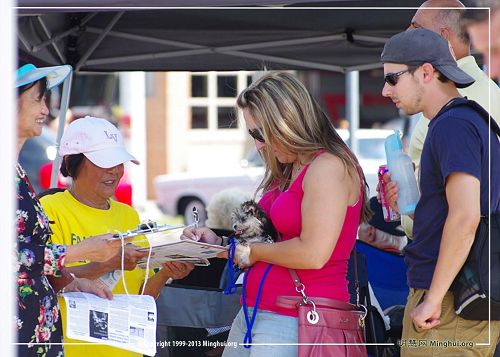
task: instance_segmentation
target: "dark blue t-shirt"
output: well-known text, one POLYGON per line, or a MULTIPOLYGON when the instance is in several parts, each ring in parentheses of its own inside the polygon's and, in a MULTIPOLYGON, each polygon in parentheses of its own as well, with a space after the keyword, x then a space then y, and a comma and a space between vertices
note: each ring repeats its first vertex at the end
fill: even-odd
POLYGON ((491 155, 491 212, 500 211, 500 145, 496 136, 488 127, 481 115, 475 110, 469 106, 461 105, 441 112, 430 121, 429 128, 424 144, 421 159, 420 183, 421 197, 415 210, 413 232, 414 240, 405 247, 405 260, 408 266, 408 282, 410 287, 428 289, 431 283, 439 252, 443 229, 448 212, 445 188, 446 179, 451 173, 460 172, 470 174, 480 180, 480 197, 481 215, 486 214, 490 211, 488 205, 489 188, 488 171, 489 156, 491 155), (489 134, 491 138, 491 151, 489 151, 489 134))

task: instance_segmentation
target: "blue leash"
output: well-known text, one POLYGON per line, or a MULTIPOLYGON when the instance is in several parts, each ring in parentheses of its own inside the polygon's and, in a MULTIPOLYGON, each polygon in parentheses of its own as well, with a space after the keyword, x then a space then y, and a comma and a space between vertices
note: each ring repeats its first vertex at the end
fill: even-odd
POLYGON ((237 288, 235 276, 240 270, 234 266, 234 258, 236 243, 234 237, 231 237, 229 241, 229 245, 227 265, 227 269, 229 273, 229 283, 226 287, 223 292, 226 295, 231 295, 237 292, 237 288))
POLYGON ((243 286, 242 293, 242 306, 244 314, 246 324, 247 328, 247 331, 244 338, 244 344, 243 344, 245 348, 250 348, 250 345, 252 342, 251 332, 256 316, 264 282, 267 275, 273 265, 269 264, 264 273, 261 280, 255 302, 255 305, 252 314, 251 320, 249 320, 248 312, 248 308, 246 302, 246 294, 245 294, 247 278, 251 269, 249 268, 246 272, 244 276, 243 286))

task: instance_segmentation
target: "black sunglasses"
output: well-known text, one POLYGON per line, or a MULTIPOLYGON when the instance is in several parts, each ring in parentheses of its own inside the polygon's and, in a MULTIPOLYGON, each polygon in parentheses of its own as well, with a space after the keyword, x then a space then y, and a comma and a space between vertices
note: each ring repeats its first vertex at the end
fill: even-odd
POLYGON ((251 137, 256 140, 262 143, 265 143, 265 140, 259 128, 255 128, 253 129, 248 129, 248 132, 251 137))
POLYGON ((408 69, 393 73, 389 73, 384 76, 384 82, 392 86, 394 86, 397 84, 398 80, 398 79, 401 75, 410 71, 411 70, 409 67, 408 69))

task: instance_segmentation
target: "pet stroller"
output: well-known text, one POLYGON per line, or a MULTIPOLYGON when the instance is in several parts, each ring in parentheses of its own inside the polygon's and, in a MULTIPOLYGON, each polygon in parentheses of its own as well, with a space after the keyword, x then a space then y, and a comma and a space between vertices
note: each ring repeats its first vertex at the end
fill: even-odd
POLYGON ((389 317, 390 321, 390 329, 386 331, 383 319, 375 308, 370 307, 368 311, 373 310, 372 319, 367 321, 367 342, 381 343, 384 342, 393 343, 396 345, 388 347, 382 346, 370 346, 376 349, 368 349, 371 354, 375 356, 394 357, 399 356, 399 348, 396 346, 397 340, 401 338, 402 332, 402 321, 404 309, 409 291, 406 275, 407 269, 403 256, 392 252, 385 251, 358 240, 356 243, 356 249, 358 254, 362 255, 366 263, 367 279, 372 290, 385 315, 389 317), (370 337, 370 331, 375 332, 370 337), (374 327, 369 325, 373 322, 374 327), (390 274, 387 273, 390 267, 390 274))

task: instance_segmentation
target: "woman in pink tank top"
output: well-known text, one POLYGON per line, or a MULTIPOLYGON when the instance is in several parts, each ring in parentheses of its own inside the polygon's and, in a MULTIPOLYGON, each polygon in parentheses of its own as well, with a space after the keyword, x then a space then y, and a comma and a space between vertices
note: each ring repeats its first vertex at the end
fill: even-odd
MULTIPOLYGON (((268 72, 242 92, 237 99, 237 105, 242 111, 249 132, 265 163, 266 171, 259 188, 264 193, 259 203, 270 218, 280 236, 279 242, 273 244, 255 243, 248 249, 236 249, 235 260, 240 266, 249 261, 246 280, 245 301, 247 306, 254 307, 258 299, 258 308, 251 334, 252 348, 225 348, 224 356, 297 356, 297 345, 282 345, 297 343, 297 310, 277 306, 275 299, 279 296, 301 295, 297 292, 287 269, 295 269, 304 285, 308 296, 331 298, 347 302, 349 297, 346 275, 349 256, 355 242, 358 225, 369 217, 369 207, 364 193, 366 185, 362 171, 354 155, 336 132, 332 123, 299 80, 287 72, 268 72)), ((243 343, 248 328, 241 310, 232 326, 228 341, 232 343, 243 343)), ((184 239, 194 239, 217 244, 222 240, 207 228, 188 229, 183 232, 184 239)))

